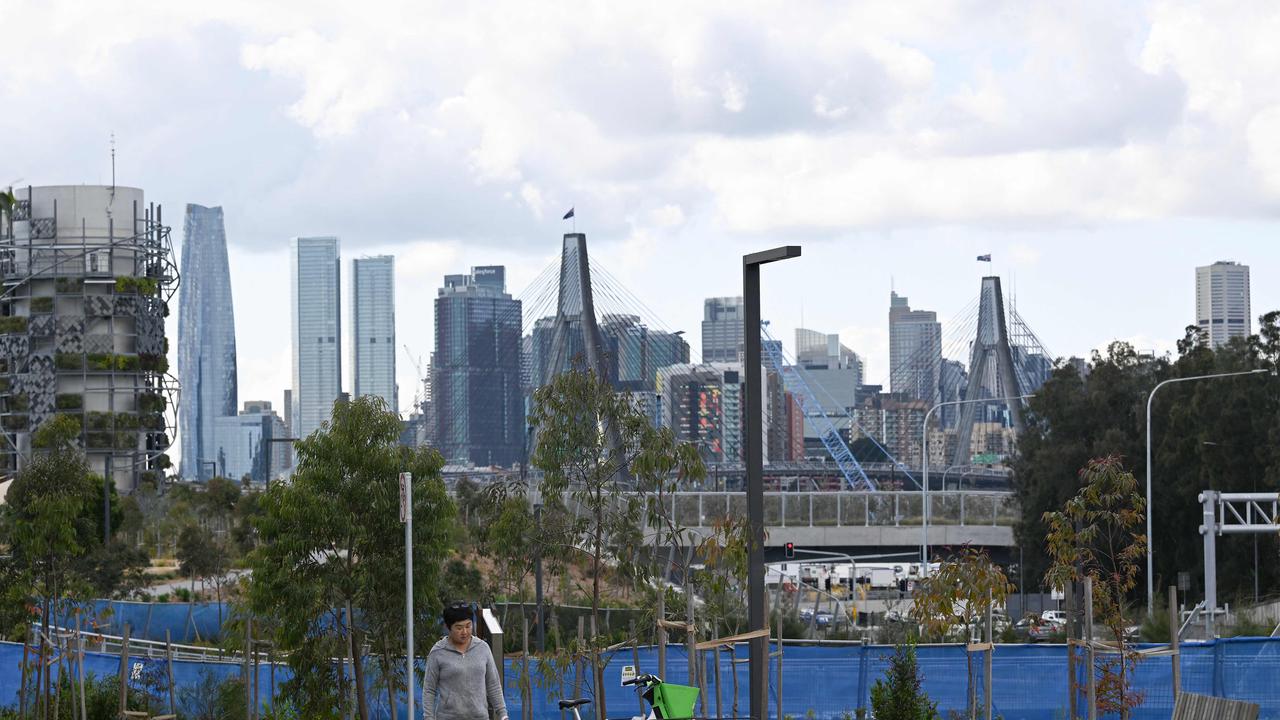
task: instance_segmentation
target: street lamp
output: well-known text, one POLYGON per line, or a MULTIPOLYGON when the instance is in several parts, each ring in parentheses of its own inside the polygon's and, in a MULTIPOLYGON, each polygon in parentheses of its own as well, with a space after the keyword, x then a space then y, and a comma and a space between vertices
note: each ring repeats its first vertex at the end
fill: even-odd
POLYGON ((928 532, 929 488, 929 458, 927 442, 927 432, 929 418, 935 410, 947 406, 979 403, 998 402, 1006 402, 1029 399, 1036 396, 1033 394, 1023 394, 1023 395, 992 398, 983 398, 942 402, 935 405, 927 411, 922 426, 922 516, 921 577, 928 577, 928 532))
MULTIPOLYGON (((748 599, 749 631, 764 631, 766 626, 765 604, 764 516, 762 422, 761 352, 760 265, 801 256, 800 246, 783 246, 743 256, 744 342, 744 371, 746 375, 746 486, 750 536, 748 564, 748 599)), ((763 633, 750 640, 749 668, 750 716, 758 720, 765 720, 767 711, 768 681, 767 677, 769 661, 767 639, 763 633)))
MULTIPOLYGON (((1147 607, 1148 617, 1154 617, 1154 609, 1152 543, 1152 500, 1151 415, 1152 403, 1156 393, 1160 388, 1168 384, 1196 380, 1259 374, 1273 372, 1266 369, 1259 368, 1254 370, 1212 374, 1170 379, 1158 383, 1149 394, 1146 409, 1146 543, 1147 607)), ((1206 608, 1209 612, 1213 612, 1215 608, 1206 608)))

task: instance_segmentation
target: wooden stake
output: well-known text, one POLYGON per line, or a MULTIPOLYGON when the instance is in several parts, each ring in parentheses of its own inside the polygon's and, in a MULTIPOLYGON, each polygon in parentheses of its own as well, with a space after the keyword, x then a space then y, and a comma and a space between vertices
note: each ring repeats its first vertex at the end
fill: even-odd
MULTIPOLYGON (((1084 604, 1086 641, 1089 643, 1087 651, 1088 665, 1087 686, 1088 720, 1097 720, 1095 656, 1095 650, 1092 644, 1093 638, 1093 580, 1092 576, 1085 576, 1084 581, 1084 588, 1085 600, 1084 604)), ((1123 662, 1123 655, 1120 661, 1123 662)))
POLYGON ((130 625, 126 623, 123 629, 122 645, 121 649, 119 671, 119 715, 123 718, 128 709, 127 704, 127 683, 129 675, 129 657, 130 625))
POLYGON ((1180 691, 1180 648, 1178 605, 1178 591, 1177 586, 1169 586, 1169 603, 1170 643, 1172 669, 1172 688, 1176 706, 1177 696, 1180 691))
POLYGON ((713 651, 714 665, 714 686, 716 691, 715 696, 715 709, 717 720, 719 720, 723 717, 722 708, 722 691, 721 678, 720 655, 720 647, 717 646, 713 651))
MULTIPOLYGON (((633 639, 632 646, 632 652, 633 666, 637 674, 640 675, 640 665, 638 649, 639 638, 636 631, 636 625, 634 617, 630 625, 633 639)), ((636 697, 640 712, 638 716, 644 718, 644 703, 640 693, 636 692, 636 697)))
POLYGON ((27 716, 27 689, 29 658, 31 634, 31 629, 29 624, 24 635, 23 658, 21 669, 21 674, 20 697, 19 702, 20 708, 19 712, 21 718, 25 719, 27 716))
POLYGON ((529 659, 529 621, 522 608, 522 664, 523 670, 520 682, 520 690, 522 703, 521 716, 524 720, 532 720, 532 701, 529 659))
POLYGON ((665 619, 665 577, 663 581, 660 585, 657 607, 657 645, 658 677, 666 677, 666 653, 667 635, 666 630, 662 623, 665 619))
POLYGON ((76 615, 76 632, 79 697, 80 720, 87 720, 87 715, 85 693, 85 676, 84 661, 85 657, 80 612, 77 608, 76 615))
POLYGON ((986 619, 986 640, 989 646, 984 656, 984 714, 985 720, 992 720, 993 700, 992 696, 994 640, 993 633, 993 595, 989 589, 986 619))
POLYGON ((170 630, 166 629, 165 637, 166 649, 165 648, 166 658, 168 689, 169 709, 170 714, 176 714, 175 692, 173 672, 173 664, 171 644, 170 630))

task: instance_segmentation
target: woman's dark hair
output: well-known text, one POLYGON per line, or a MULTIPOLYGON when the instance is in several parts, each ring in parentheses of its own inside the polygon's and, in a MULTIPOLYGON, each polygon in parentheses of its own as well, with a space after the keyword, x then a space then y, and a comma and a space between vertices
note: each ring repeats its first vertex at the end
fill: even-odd
POLYGON ((470 603, 454 603, 445 607, 443 611, 442 616, 446 628, 450 628, 454 624, 461 621, 473 619, 473 611, 470 603))

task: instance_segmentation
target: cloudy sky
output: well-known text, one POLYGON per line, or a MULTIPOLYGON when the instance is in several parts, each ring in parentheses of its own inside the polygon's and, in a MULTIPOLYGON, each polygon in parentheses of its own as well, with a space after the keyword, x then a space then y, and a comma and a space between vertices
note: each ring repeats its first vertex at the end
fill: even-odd
POLYGON ((415 372, 408 354, 427 358, 432 348, 431 302, 442 276, 479 264, 506 264, 512 293, 520 295, 557 254, 564 210, 574 206, 595 258, 670 328, 688 330, 696 355, 703 297, 739 294, 741 254, 781 244, 802 244, 805 257, 765 269, 765 315, 788 342, 797 324, 834 332, 867 359, 867 381, 887 380, 887 310, 890 287, 946 320, 961 314, 989 270, 1016 286, 1019 310, 1055 355, 1084 355, 1118 337, 1159 353, 1170 349, 1194 315, 1194 266, 1225 258, 1252 265, 1254 315, 1280 307, 1280 247, 1275 242, 1280 194, 1280 8, 1271 2, 713 2, 247 2, 0 0, 0 184, 104 183, 110 181, 109 137, 117 138, 117 180, 164 204, 179 242, 184 203, 224 206, 231 253, 242 399, 278 399, 290 380, 288 242, 293 235, 338 234, 345 258, 386 252, 397 257, 399 365, 402 407, 412 400, 415 372), (991 267, 973 260, 992 252, 991 267))

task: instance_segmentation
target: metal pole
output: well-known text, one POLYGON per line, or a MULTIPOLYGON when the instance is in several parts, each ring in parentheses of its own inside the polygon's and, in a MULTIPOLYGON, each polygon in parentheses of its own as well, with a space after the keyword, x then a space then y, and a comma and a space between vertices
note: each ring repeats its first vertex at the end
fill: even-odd
POLYGON ((415 716, 414 690, 415 686, 415 654, 414 650, 413 547, 412 477, 411 473, 401 473, 400 481, 404 489, 404 507, 403 511, 405 530, 405 546, 406 556, 405 561, 406 583, 406 657, 407 665, 406 688, 406 697, 407 719, 414 720, 415 716))
POLYGON ((1170 644, 1172 667, 1172 681, 1173 699, 1176 706, 1177 695, 1180 690, 1181 672, 1180 674, 1179 626, 1177 585, 1169 587, 1169 610, 1170 644))
POLYGON ((1216 542, 1217 528, 1216 519, 1217 491, 1206 491, 1198 495, 1202 505, 1203 524, 1199 528, 1203 538, 1205 598, 1203 611, 1205 615, 1206 641, 1214 640, 1214 618, 1217 607, 1216 578, 1216 542))
POLYGON ((1147 537, 1146 556, 1146 573, 1147 613, 1148 617, 1154 617, 1154 581, 1152 551, 1153 545, 1152 471, 1151 412, 1153 399, 1157 391, 1165 385, 1179 382, 1266 373, 1271 372, 1265 369, 1255 369, 1255 370, 1204 375, 1181 378, 1173 378, 1158 383, 1152 390, 1148 397, 1146 412, 1146 532, 1147 537))
MULTIPOLYGON (((1085 617, 1085 631, 1087 646, 1087 680, 1088 720, 1097 720, 1096 682, 1095 659, 1095 649, 1093 645, 1093 589, 1091 576, 1085 576, 1084 583, 1085 605, 1084 609, 1085 617)), ((1124 662, 1123 656, 1120 662, 1124 662)))
MULTIPOLYGON (((748 609, 749 631, 760 631, 766 629, 765 604, 765 579, 762 421, 761 352, 760 265, 799 256, 802 250, 797 246, 788 246, 743 256, 744 338, 744 359, 743 370, 746 375, 746 420, 745 427, 747 508, 750 526, 750 542, 748 560, 748 609)), ((755 720, 766 720, 768 692, 768 645, 766 637, 760 636, 750 640, 749 674, 750 680, 750 715, 755 720)))
MULTIPOLYGON (((744 264, 744 372, 746 376, 746 402, 747 500, 750 531, 748 578, 748 600, 749 630, 756 631, 764 629, 764 547, 763 458, 758 435, 761 408, 759 369, 761 362, 759 265, 744 264)), ((768 647, 764 638, 756 637, 749 642, 750 716, 755 720, 764 720, 767 711, 768 676, 768 647)))

